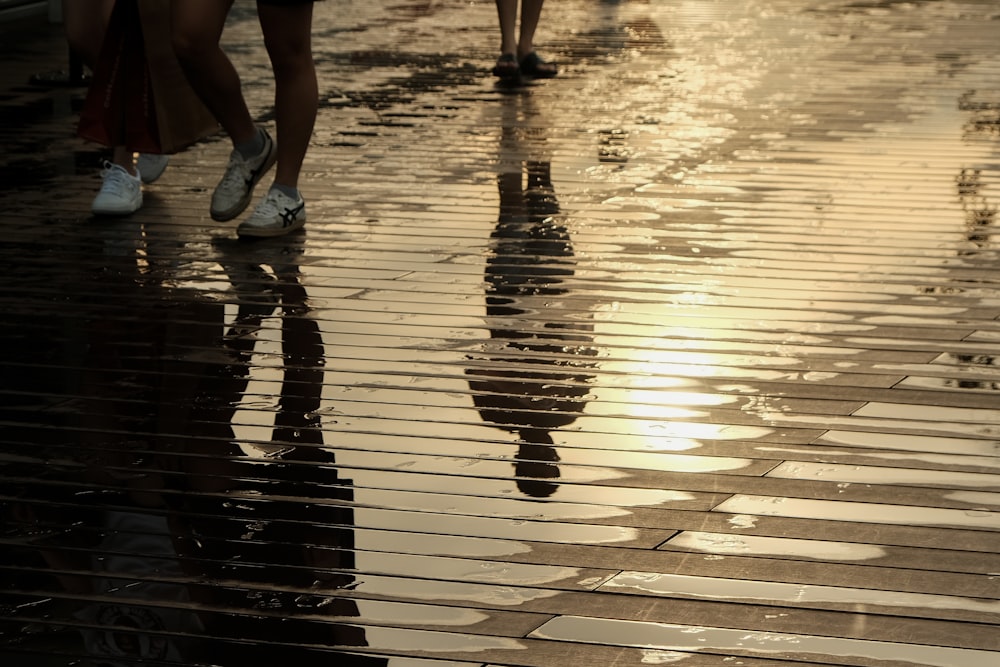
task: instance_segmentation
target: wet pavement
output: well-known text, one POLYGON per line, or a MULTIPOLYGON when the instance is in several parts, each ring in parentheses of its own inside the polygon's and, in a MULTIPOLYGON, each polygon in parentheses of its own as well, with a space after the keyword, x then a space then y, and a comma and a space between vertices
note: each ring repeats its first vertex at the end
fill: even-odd
MULTIPOLYGON (((1000 662, 1000 247, 995 224, 1000 190, 1000 7, 993 1, 687 0, 551 0, 537 40, 563 68, 559 79, 499 89, 489 75, 498 39, 494 6, 486 0, 340 0, 316 5, 322 105, 303 185, 310 222, 294 236, 246 244, 208 216, 208 200, 229 150, 216 136, 177 156, 131 219, 99 220, 88 215, 102 152, 73 136, 81 89, 27 85, 29 75, 66 65, 59 30, 41 26, 6 40, 0 119, 4 278, 0 292, 0 513, 3 529, 0 657, 5 667, 75 665, 349 665, 398 667, 812 665, 989 667, 1000 662)), ((271 124, 269 71, 251 9, 240 1, 225 37, 257 114, 271 124)))

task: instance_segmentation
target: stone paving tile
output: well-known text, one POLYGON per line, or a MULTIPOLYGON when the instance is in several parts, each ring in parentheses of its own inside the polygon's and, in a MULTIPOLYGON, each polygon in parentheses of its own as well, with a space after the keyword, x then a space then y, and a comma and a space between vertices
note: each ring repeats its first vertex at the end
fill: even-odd
MULTIPOLYGON (((232 226, 210 222, 205 205, 230 147, 217 135, 176 156, 137 214, 115 222, 88 216, 103 152, 73 136, 83 89, 29 85, 31 74, 66 66, 60 29, 39 24, 8 34, 0 80, 0 203, 5 207, 0 332, 0 657, 5 665, 243 665, 288 662, 394 667, 822 665, 984 667, 1000 660, 1000 461, 997 357, 1000 329, 995 220, 1000 112, 995 3, 978 0, 928 2, 577 0, 547 3, 538 44, 563 68, 558 78, 513 89, 496 88, 488 73, 498 40, 493 2, 340 0, 316 4, 315 50, 321 88, 320 116, 303 177, 310 219, 303 233, 257 244, 235 242, 232 226)), ((261 122, 273 124, 269 71, 252 3, 238 0, 224 36, 261 122)))

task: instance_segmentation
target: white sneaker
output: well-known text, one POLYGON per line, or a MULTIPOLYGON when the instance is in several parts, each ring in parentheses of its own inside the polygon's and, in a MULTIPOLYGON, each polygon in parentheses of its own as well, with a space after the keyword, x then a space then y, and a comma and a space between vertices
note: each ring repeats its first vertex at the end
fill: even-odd
POLYGON ((264 145, 260 153, 247 160, 237 149, 232 151, 225 174, 217 186, 212 196, 210 211, 212 219, 220 222, 230 220, 241 214, 247 207, 252 197, 254 189, 260 180, 276 161, 276 155, 274 143, 269 133, 262 128, 264 145))
POLYGON ((105 161, 104 169, 101 173, 103 180, 102 186, 92 203, 92 212, 97 215, 126 215, 136 212, 143 204, 141 181, 138 176, 132 176, 123 167, 105 161))
POLYGON ((251 216, 237 227, 238 236, 266 237, 279 236, 300 228, 306 223, 305 202, 301 197, 295 199, 272 187, 263 200, 259 202, 251 216))
POLYGON ((155 182, 162 174, 166 168, 170 159, 168 155, 153 154, 141 153, 137 158, 135 164, 137 170, 143 183, 148 184, 155 182))

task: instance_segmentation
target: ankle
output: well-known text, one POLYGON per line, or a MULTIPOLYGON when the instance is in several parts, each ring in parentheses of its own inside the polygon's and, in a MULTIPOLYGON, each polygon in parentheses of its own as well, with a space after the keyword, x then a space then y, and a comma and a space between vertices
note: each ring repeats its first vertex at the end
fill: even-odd
POLYGON ((265 141, 263 130, 258 127, 253 137, 247 140, 236 143, 234 147, 244 158, 248 159, 260 154, 264 147, 265 141))
POLYGON ((271 190, 276 190, 295 200, 300 199, 300 193, 297 187, 291 186, 276 182, 271 185, 271 190))

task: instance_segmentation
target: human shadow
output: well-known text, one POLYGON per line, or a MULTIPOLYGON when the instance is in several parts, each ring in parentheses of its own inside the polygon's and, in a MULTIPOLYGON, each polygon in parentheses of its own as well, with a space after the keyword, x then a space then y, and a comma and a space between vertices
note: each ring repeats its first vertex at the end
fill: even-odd
POLYGON ((491 234, 485 270, 486 320, 491 336, 481 355, 471 355, 467 374, 474 402, 483 420, 519 437, 514 472, 518 489, 528 497, 545 498, 557 492, 560 459, 552 434, 577 420, 587 401, 596 351, 592 344, 593 325, 575 309, 569 296, 576 263, 572 241, 561 212, 551 173, 551 151, 545 119, 536 109, 530 91, 502 98, 497 181, 499 200, 498 220, 491 234))

